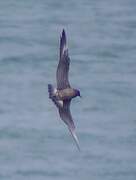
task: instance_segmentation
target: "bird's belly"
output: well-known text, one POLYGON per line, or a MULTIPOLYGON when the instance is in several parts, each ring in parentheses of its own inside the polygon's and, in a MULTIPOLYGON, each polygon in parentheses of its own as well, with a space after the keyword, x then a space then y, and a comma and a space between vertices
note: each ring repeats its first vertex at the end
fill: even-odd
POLYGON ((68 100, 73 98, 74 96, 75 98, 75 93, 73 89, 69 88, 66 89, 57 91, 59 92, 57 92, 58 99, 63 100, 68 100))

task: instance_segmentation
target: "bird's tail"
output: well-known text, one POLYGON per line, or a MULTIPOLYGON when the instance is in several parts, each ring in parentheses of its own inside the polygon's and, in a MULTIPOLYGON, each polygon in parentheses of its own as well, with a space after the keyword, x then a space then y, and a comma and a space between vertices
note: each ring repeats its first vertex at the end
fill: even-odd
POLYGON ((49 98, 53 99, 51 98, 53 97, 55 92, 55 88, 52 86, 54 85, 48 84, 48 85, 49 98))
POLYGON ((74 129, 70 127, 68 127, 69 130, 74 140, 79 151, 80 151, 79 141, 75 132, 75 129, 74 129))

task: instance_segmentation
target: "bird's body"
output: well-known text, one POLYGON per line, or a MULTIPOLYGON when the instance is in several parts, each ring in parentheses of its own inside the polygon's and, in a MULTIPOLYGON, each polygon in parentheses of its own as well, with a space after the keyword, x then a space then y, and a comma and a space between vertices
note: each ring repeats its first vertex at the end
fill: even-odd
POLYGON ((76 96, 80 96, 80 91, 71 87, 68 79, 68 75, 69 69, 70 59, 68 54, 68 50, 66 40, 66 35, 64 29, 60 38, 60 57, 57 69, 56 76, 57 84, 57 88, 55 88, 50 84, 48 84, 49 98, 54 102, 57 107, 61 118, 65 123, 68 127, 68 128, 72 135, 77 145, 78 149, 80 149, 78 139, 75 132, 75 127, 70 111, 70 105, 72 98, 75 98, 76 96))
POLYGON ((76 93, 75 89, 69 88, 68 88, 61 90, 57 90, 55 94, 55 97, 59 100, 70 100, 75 97, 77 96, 76 93))

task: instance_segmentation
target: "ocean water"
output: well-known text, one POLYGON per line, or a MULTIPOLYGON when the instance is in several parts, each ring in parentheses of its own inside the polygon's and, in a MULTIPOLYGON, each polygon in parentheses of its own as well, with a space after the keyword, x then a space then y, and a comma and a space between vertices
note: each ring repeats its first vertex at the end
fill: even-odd
POLYGON ((0 180, 77 180, 136 180, 136 0, 105 0, 101 1, 97 0, 81 0, 77 1, 71 0, 67 1, 33 0, 22 1, 14 0, 6 1, 0 1, 0 180), (82 99, 78 98, 74 99, 71 106, 72 115, 76 125, 76 129, 79 139, 81 148, 81 152, 78 151, 65 125, 60 119, 56 108, 48 98, 47 84, 51 83, 55 84, 55 76, 58 59, 59 40, 60 34, 63 28, 66 30, 71 61, 70 72, 70 81, 72 86, 81 90, 82 99))

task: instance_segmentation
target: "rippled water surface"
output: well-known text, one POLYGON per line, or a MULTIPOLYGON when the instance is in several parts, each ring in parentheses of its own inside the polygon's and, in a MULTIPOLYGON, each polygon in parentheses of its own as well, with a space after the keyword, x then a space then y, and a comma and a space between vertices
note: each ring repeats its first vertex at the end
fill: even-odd
POLYGON ((20 1, 16 0, 6 1, 0 1, 0 180, 55 180, 76 180, 135 180, 136 178, 136 0, 117 0, 105 0, 101 1, 97 0, 82 0, 76 1, 72 0, 66 1, 34 0, 20 1), (47 88, 47 84, 50 83, 56 84, 55 79, 56 68, 58 61, 58 55, 59 37, 63 27, 65 28, 68 38, 69 51, 71 59, 70 76, 70 81, 72 86, 80 89, 83 99, 77 98, 73 100, 71 108, 72 114, 77 128, 77 132, 80 142, 81 152, 78 151, 66 127, 60 119, 56 108, 48 98, 47 88))

